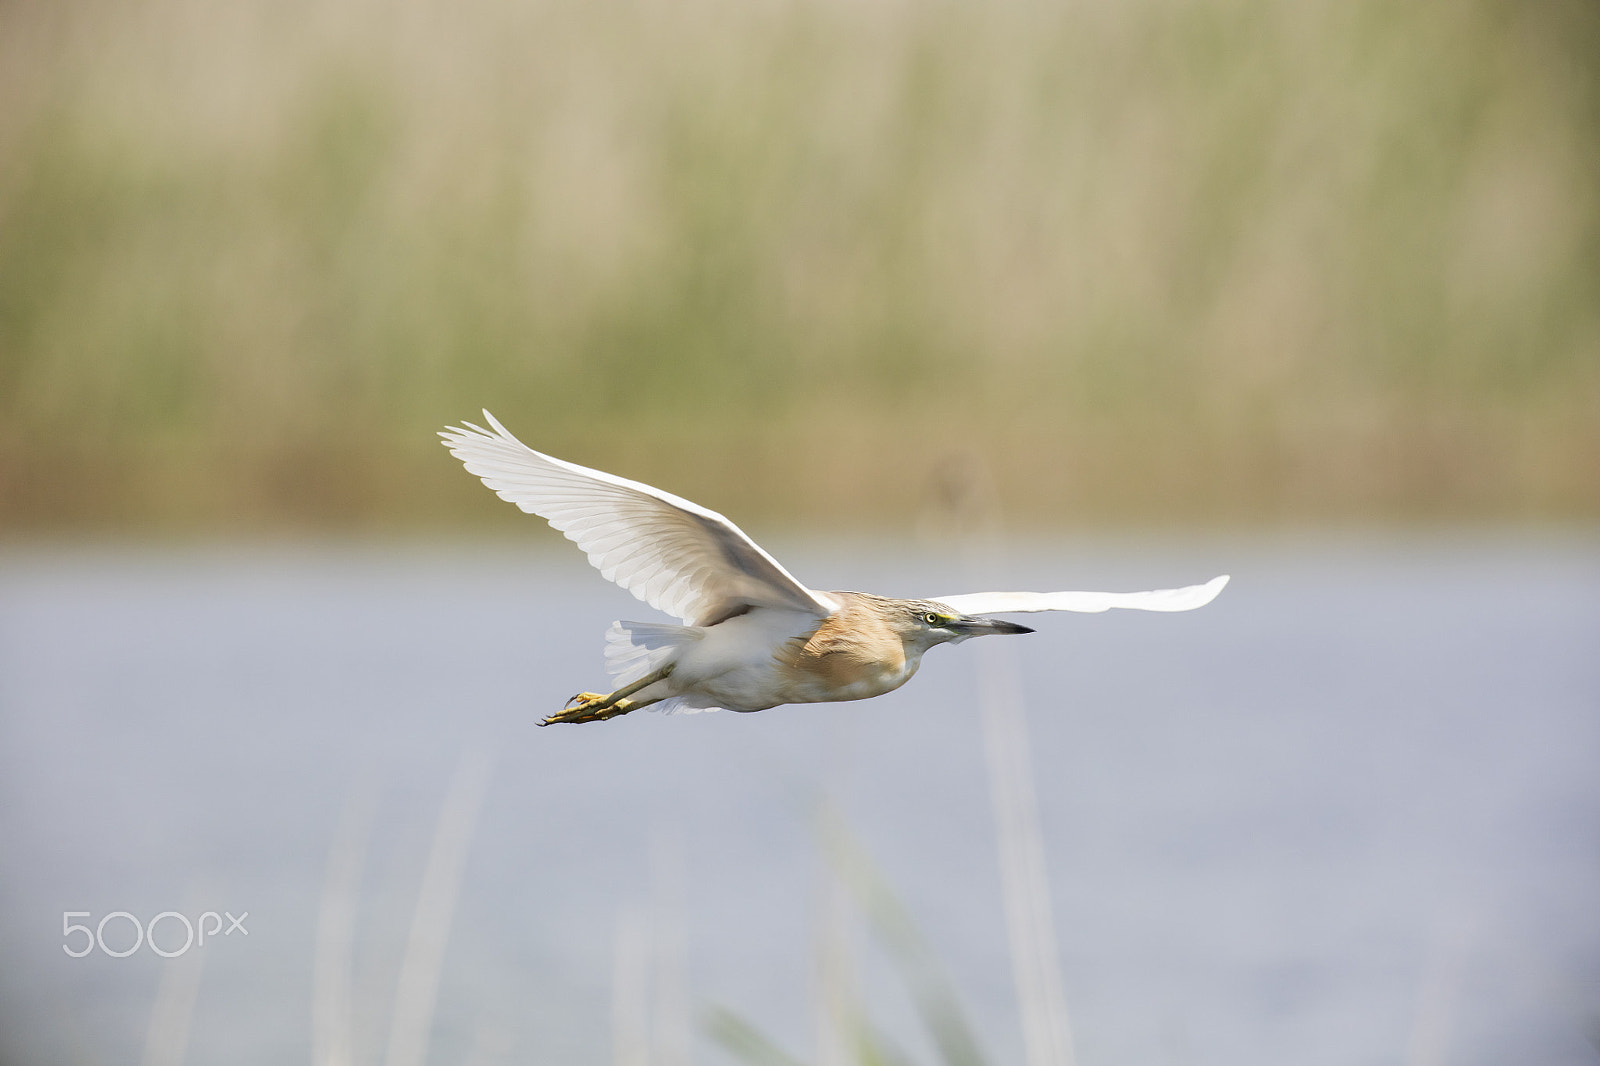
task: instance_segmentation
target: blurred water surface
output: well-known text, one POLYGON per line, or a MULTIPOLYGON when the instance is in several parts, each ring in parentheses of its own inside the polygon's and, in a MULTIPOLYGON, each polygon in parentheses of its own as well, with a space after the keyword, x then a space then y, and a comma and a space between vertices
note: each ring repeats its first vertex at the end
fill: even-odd
MULTIPOLYGON (((10 550, 0 557, 0 1061, 291 1063, 313 1054, 315 988, 347 987, 349 1062, 384 1062, 399 971, 438 820, 452 788, 466 833, 431 1027, 431 1062, 605 1063, 613 1057, 615 981, 631 979, 629 952, 678 928, 693 1061, 727 1061, 698 1025, 710 1005, 733 1008, 802 1060, 812 1058, 821 870, 815 816, 825 796, 837 805, 942 958, 991 1062, 1021 1062, 970 647, 934 651, 908 687, 872 702, 667 718, 644 713, 581 729, 533 727, 575 690, 602 685, 601 636, 610 619, 654 614, 596 578, 574 553, 471 542, 422 548, 317 547, 188 551, 10 550), (145 948, 126 958, 65 955, 61 913, 249 911, 248 929, 167 961, 145 948), (347 979, 313 983, 330 884, 351 887, 347 979), (459 799, 481 765, 482 803, 459 799)), ((1594 1063, 1600 982, 1600 552, 1591 536, 1529 535, 1086 541, 1017 547, 1002 579, 1018 587, 1153 588, 1235 574, 1217 603, 1192 615, 1046 616, 1037 635, 1016 639, 1078 1063, 1594 1063)), ((776 552, 808 584, 911 596, 968 586, 952 560, 864 544, 799 543, 776 552)), ((922 1062, 934 1058, 896 978, 857 927, 858 984, 869 1015, 922 1062)))

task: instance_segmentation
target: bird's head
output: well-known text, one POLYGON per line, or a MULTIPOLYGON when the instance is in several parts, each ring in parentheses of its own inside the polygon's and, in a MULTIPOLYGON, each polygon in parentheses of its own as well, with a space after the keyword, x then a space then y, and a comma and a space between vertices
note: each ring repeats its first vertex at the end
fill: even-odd
POLYGON ((965 615, 942 603, 922 600, 893 601, 893 609, 889 612, 891 625, 906 643, 923 650, 941 643, 958 643, 972 637, 993 634, 1017 634, 1034 632, 1028 627, 1006 621, 985 617, 965 615))

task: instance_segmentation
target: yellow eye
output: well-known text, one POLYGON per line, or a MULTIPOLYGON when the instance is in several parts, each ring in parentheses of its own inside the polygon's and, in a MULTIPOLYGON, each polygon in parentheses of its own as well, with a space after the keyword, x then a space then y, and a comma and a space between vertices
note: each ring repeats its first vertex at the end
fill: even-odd
POLYGON ((941 616, 930 612, 924 616, 924 621, 931 626, 939 626, 943 624, 944 620, 941 616))

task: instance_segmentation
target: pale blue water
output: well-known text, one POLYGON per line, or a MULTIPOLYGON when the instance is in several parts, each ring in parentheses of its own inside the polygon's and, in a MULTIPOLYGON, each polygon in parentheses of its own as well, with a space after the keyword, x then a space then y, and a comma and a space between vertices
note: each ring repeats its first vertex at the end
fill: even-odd
MULTIPOLYGON (((0 564, 0 1063, 140 1063, 162 978, 200 955, 65 956, 61 912, 249 911, 248 936, 216 937, 203 949, 185 1062, 309 1062, 317 914, 337 827, 354 794, 376 797, 362 862, 352 965, 354 1062, 382 1063, 398 966, 435 823, 463 753, 488 749, 494 763, 461 874, 433 1024, 432 1062, 611 1062, 614 935, 621 910, 651 905, 664 854, 680 863, 689 1005, 733 1007, 799 1059, 811 1058, 820 870, 815 813, 824 794, 834 800, 934 946, 992 1063, 1022 1062, 970 646, 934 650, 907 688, 873 702, 534 728, 576 690, 600 686, 602 634, 613 617, 657 617, 601 580, 553 534, 545 552, 502 544, 207 551, 6 551, 0 564)), ((1015 549, 1008 570, 1016 587, 1149 588, 1233 573, 1234 583, 1212 606, 1187 615, 1050 616, 1018 639, 1066 996, 1080 1064, 1593 1063, 1600 1015, 1600 548, 1592 537, 1509 535, 1081 542, 1015 549)), ((776 546, 780 558, 812 585, 912 595, 963 589, 958 561, 864 546, 776 546)), ((868 1012, 921 1062, 934 1057, 894 972, 858 928, 868 1012)), ((693 1061, 731 1061, 696 1030, 693 1061)))

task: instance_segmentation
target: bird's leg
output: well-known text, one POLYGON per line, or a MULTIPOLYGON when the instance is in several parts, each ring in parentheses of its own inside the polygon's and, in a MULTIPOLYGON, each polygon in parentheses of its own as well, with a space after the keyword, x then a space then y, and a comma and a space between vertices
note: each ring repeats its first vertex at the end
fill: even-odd
POLYGON ((655 699, 640 701, 628 700, 627 697, 669 676, 676 664, 670 662, 659 669, 606 695, 583 692, 572 697, 563 710, 544 719, 540 724, 545 725, 561 722, 576 723, 603 720, 621 715, 659 701, 655 699))
POLYGON ((597 709, 612 705, 658 681, 665 679, 672 673, 675 663, 668 663, 661 668, 641 678, 606 695, 591 693, 579 693, 567 701, 567 708, 579 707, 586 709, 597 709))

